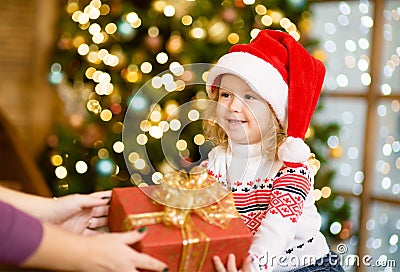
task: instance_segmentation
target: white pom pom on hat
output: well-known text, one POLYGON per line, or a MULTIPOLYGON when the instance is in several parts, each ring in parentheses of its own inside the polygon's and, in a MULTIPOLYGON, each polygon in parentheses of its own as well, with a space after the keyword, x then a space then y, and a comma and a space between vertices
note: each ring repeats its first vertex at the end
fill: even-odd
POLYGON ((310 149, 307 144, 306 145, 302 138, 295 138, 291 136, 289 136, 280 146, 278 150, 278 156, 282 161, 294 163, 302 162, 307 161, 310 155, 310 149))
POLYGON ((303 163, 309 158, 310 150, 303 140, 318 102, 325 74, 325 67, 320 61, 316 59, 299 43, 291 36, 285 32, 274 30, 263 30, 248 44, 239 44, 232 46, 228 54, 221 57, 215 67, 210 70, 207 79, 206 90, 209 95, 218 87, 220 76, 224 74, 233 74, 243 79, 252 89, 267 101, 274 111, 282 127, 287 123, 287 138, 278 149, 278 156, 282 161, 294 163, 303 163))

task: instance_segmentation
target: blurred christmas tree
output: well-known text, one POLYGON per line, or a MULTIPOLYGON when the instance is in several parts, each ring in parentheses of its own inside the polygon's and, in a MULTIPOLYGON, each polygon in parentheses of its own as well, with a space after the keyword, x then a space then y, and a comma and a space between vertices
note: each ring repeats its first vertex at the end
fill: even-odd
MULTIPOLYGON (((147 179, 157 179, 142 154, 136 151, 126 155, 129 166, 135 171, 130 173, 124 161, 122 135, 124 117, 132 98, 142 85, 162 71, 193 63, 213 63, 235 43, 248 43, 262 29, 268 28, 286 31, 299 41, 317 57, 323 60, 324 56, 317 43, 308 39, 307 35, 311 26, 311 17, 306 0, 227 0, 223 1, 209 0, 166 0, 148 1, 96 0, 88 1, 70 0, 61 6, 64 11, 60 16, 59 24, 60 36, 54 52, 48 80, 56 86, 64 107, 54 134, 49 137, 49 149, 42 163, 48 182, 56 195, 107 189, 117 186, 129 186, 147 179)), ((328 160, 330 150, 326 145, 327 138, 339 130, 336 124, 318 124, 312 123, 307 140, 322 165, 316 178, 316 196, 320 199, 317 203, 323 215, 325 234, 334 238, 348 238, 342 233, 350 214, 347 203, 337 208, 330 204, 339 198, 331 191, 330 185, 334 172, 328 160), (333 234, 328 230, 335 221, 343 225, 342 232, 333 234)), ((134 140, 146 148, 151 163, 160 173, 168 167, 160 144, 163 132, 179 124, 166 121, 173 110, 185 102, 206 97, 203 86, 187 86, 184 92, 175 92, 155 105, 150 105, 153 111, 149 118, 140 123, 141 133, 134 140)), ((200 161, 199 146, 205 145, 201 132, 201 124, 198 120, 185 128, 176 146, 184 158, 177 164, 184 169, 186 161, 200 161)), ((185 86, 176 81, 174 88, 185 86)), ((142 96, 144 105, 147 100, 142 96)))

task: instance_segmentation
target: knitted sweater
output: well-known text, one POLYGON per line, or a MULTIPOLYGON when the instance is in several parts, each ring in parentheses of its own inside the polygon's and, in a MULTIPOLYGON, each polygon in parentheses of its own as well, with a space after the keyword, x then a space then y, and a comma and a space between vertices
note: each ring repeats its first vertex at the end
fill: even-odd
POLYGON ((329 248, 324 237, 320 232, 321 218, 314 204, 313 191, 313 173, 306 164, 284 164, 280 162, 271 162, 261 155, 261 145, 234 145, 230 144, 228 148, 217 146, 210 153, 206 165, 210 174, 216 178, 233 192, 236 207, 242 218, 254 235, 254 239, 249 252, 253 260, 252 265, 252 271, 288 271, 297 269, 311 264, 328 253, 329 248))

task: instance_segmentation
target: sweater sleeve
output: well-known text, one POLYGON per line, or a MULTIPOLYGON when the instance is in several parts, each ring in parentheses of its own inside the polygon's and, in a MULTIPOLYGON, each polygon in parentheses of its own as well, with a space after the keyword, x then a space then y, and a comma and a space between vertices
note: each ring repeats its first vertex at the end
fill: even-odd
POLYGON ((43 233, 43 228, 40 221, 4 202, 0 201, 0 216, 1 220, 0 227, 0 263, 7 264, 17 265, 22 263, 36 251, 42 239, 43 233))
POLYGON ((312 182, 312 175, 306 165, 299 165, 288 167, 286 164, 278 173, 274 181, 270 201, 265 218, 262 220, 261 225, 254 237, 253 243, 250 249, 250 255, 253 260, 253 271, 271 271, 280 263, 286 262, 281 257, 288 247, 290 242, 294 239, 296 231, 296 224, 299 217, 302 213, 305 200, 310 190, 312 182))

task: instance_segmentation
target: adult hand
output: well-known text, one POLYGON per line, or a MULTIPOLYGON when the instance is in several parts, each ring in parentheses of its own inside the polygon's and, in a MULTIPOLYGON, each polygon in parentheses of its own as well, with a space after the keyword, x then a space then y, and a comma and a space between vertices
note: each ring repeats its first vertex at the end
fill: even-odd
POLYGON ((148 255, 136 251, 130 246, 141 240, 146 233, 144 228, 138 230, 121 233, 107 233, 91 236, 85 236, 69 232, 61 229, 53 224, 43 223, 43 235, 40 244, 34 253, 20 265, 24 267, 39 268, 55 271, 105 272, 133 272, 139 269, 143 269, 155 271, 168 271, 166 264, 148 255))
POLYGON ((127 272, 139 271, 136 269, 145 269, 155 271, 161 271, 166 272, 168 269, 166 264, 146 254, 135 251, 129 245, 133 244, 141 240, 144 236, 146 232, 141 233, 138 231, 128 231, 130 232, 105 234, 89 237, 87 238, 91 240, 88 244, 88 251, 91 256, 88 262, 85 262, 84 271, 94 272, 92 271, 102 272, 104 271, 127 272))
POLYGON ((93 229, 105 226, 108 224, 108 218, 109 208, 108 204, 111 196, 111 191, 101 191, 86 195, 82 194, 77 194, 61 197, 53 201, 50 210, 49 217, 47 221, 60 226, 64 229, 79 234, 90 235, 99 233, 93 229))
POLYGON ((213 259, 215 268, 217 272, 250 272, 251 270, 251 259, 249 255, 244 261, 242 265, 242 268, 238 269, 237 270, 236 263, 236 258, 234 254, 230 254, 228 257, 227 266, 225 267, 221 260, 218 256, 214 256, 213 259))

